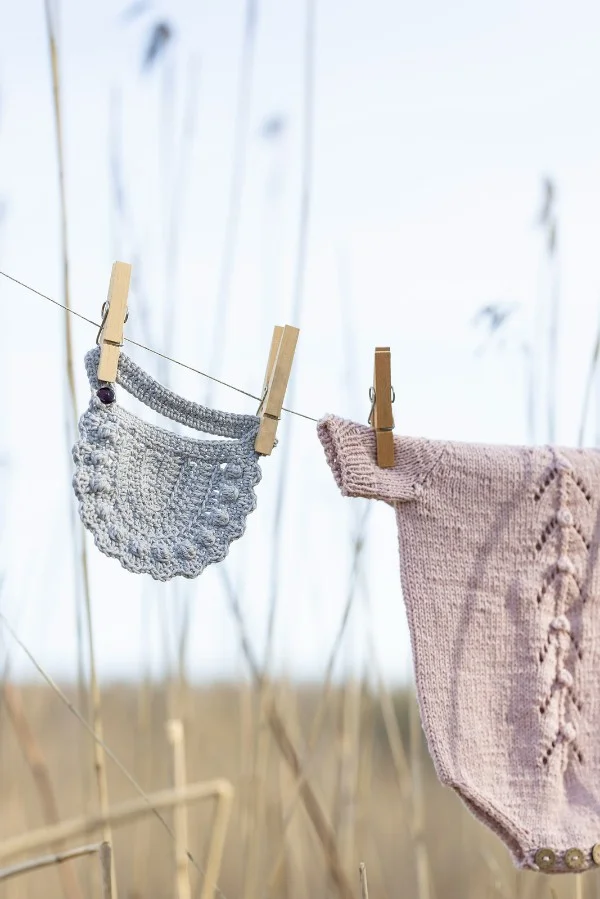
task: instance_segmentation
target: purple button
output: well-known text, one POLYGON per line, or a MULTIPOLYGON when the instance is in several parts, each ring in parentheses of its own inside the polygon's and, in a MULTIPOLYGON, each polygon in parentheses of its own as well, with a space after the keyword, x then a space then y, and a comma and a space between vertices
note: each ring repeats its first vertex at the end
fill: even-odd
POLYGON ((100 387, 97 391, 97 396, 103 404, 112 404, 115 400, 115 392, 112 386, 108 385, 100 387))

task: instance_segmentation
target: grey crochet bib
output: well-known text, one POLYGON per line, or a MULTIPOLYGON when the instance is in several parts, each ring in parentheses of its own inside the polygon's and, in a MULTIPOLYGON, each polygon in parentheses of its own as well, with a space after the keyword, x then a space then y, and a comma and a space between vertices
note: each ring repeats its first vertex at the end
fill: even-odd
POLYGON ((153 410, 198 431, 230 439, 224 440, 203 440, 178 435, 147 423, 114 402, 106 405, 96 396, 99 347, 86 353, 85 364, 92 392, 91 402, 79 422, 80 439, 73 448, 75 467, 73 486, 79 501, 79 514, 86 528, 93 534, 96 546, 105 554, 118 559, 125 568, 135 573, 146 573, 163 582, 179 575, 189 578, 197 577, 208 565, 225 559, 232 541, 243 536, 247 515, 256 508, 255 487, 262 475, 254 445, 260 418, 212 410, 180 397, 154 380, 121 352, 116 383, 153 410))

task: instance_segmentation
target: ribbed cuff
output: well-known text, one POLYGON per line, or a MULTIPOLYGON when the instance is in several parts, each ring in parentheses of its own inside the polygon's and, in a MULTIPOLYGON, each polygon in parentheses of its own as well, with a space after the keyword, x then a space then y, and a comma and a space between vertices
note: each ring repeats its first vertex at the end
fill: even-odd
POLYGON ((376 462, 376 450, 375 437, 371 429, 330 415, 320 420, 317 426, 317 433, 325 451, 326 458, 338 486, 344 496, 374 498, 377 494, 377 482, 375 474, 376 462))
POLYGON ((395 465, 390 469, 382 469, 376 463, 376 437, 372 428, 328 414, 318 422, 317 429, 319 438, 324 448, 327 461, 340 490, 344 496, 380 499, 391 503, 412 500, 421 495, 424 483, 445 449, 445 444, 420 438, 394 437, 395 465))

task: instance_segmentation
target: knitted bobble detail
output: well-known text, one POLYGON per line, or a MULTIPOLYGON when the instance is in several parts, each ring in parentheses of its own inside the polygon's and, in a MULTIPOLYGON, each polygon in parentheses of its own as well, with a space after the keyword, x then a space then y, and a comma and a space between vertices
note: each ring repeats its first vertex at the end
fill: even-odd
POLYGON ((561 615, 556 617, 550 622, 550 626, 553 630, 570 634, 571 630, 571 626, 568 619, 565 615, 561 615))

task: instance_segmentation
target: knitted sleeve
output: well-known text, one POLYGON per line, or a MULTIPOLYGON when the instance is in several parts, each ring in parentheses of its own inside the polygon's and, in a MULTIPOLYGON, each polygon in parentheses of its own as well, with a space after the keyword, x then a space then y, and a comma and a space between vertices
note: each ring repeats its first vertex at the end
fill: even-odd
POLYGON ((335 479, 344 496, 380 499, 390 503, 412 500, 419 496, 429 475, 445 451, 445 443, 415 438, 395 437, 395 467, 390 469, 379 468, 376 461, 376 439, 374 431, 370 427, 330 415, 319 421, 317 428, 319 438, 324 448, 327 461, 331 468, 335 479))

